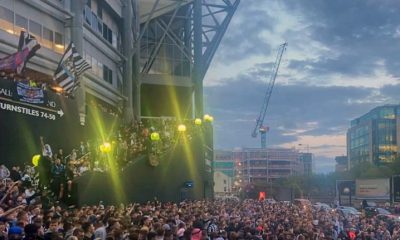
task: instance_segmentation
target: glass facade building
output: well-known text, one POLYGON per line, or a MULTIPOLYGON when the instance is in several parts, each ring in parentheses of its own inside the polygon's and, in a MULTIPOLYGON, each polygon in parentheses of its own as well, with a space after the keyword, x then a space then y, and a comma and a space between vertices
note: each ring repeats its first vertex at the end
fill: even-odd
POLYGON ((376 107, 366 114, 358 118, 351 121, 351 126, 347 133, 347 150, 350 168, 353 166, 362 162, 371 162, 377 165, 393 162, 396 158, 398 153, 398 142, 397 137, 399 136, 398 131, 399 114, 400 106, 398 105, 388 105, 384 106, 376 107))

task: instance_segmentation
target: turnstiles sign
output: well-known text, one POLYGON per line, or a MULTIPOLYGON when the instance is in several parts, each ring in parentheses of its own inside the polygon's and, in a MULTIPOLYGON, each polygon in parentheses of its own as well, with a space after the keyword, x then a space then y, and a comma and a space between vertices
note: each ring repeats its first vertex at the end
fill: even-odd
POLYGON ((11 79, 2 78, 4 79, 0 79, 0 111, 5 111, 12 112, 37 118, 41 118, 47 120, 53 121, 61 118, 65 115, 61 105, 56 96, 55 98, 53 93, 49 94, 46 90, 36 86, 30 86, 28 82, 19 81, 15 81, 11 79))

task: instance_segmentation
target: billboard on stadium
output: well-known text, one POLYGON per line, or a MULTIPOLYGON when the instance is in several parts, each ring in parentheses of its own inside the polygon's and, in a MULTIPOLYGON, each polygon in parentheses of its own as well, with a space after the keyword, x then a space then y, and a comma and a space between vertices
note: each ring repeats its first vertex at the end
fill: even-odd
POLYGON ((379 179, 356 179, 356 197, 360 199, 379 199, 390 200, 390 179, 388 178, 383 178, 379 179))
POLYGON ((31 162, 32 156, 41 153, 40 136, 44 137, 46 142, 51 145, 53 153, 63 147, 64 153, 68 153, 73 147, 76 147, 83 138, 83 131, 79 121, 79 116, 77 104, 75 100, 66 98, 57 94, 29 84, 22 81, 16 81, 5 77, 0 79, 0 150, 2 158, 1 162, 9 166, 20 165, 31 162))

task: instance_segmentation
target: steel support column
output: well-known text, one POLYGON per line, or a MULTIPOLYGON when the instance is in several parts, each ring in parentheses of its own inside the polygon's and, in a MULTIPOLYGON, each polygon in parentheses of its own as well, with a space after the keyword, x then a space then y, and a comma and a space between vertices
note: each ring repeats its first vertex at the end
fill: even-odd
POLYGON ((202 0, 194 0, 193 11, 193 30, 194 46, 193 44, 194 50, 194 64, 193 69, 192 80, 194 84, 194 91, 195 113, 195 118, 202 118, 203 114, 203 86, 202 71, 203 65, 202 42, 202 0))
POLYGON ((127 98, 127 102, 125 103, 124 114, 124 118, 127 123, 133 119, 133 91, 132 84, 133 80, 132 73, 132 66, 133 62, 132 57, 133 46, 132 45, 133 41, 132 28, 133 9, 131 0, 125 0, 123 9, 122 13, 123 19, 123 29, 122 33, 123 35, 122 39, 123 51, 125 58, 126 56, 126 60, 124 63, 123 78, 124 94, 127 98))
POLYGON ((132 18, 133 22, 133 38, 134 38, 132 55, 133 53, 131 68, 132 66, 133 88, 132 86, 133 96, 133 104, 134 116, 136 120, 140 120, 141 114, 141 104, 140 102, 141 94, 140 63, 140 43, 141 39, 140 34, 140 21, 139 4, 139 0, 133 0, 132 4, 133 14, 134 17, 132 18))
MULTIPOLYGON (((74 44, 78 53, 82 55, 83 47, 83 14, 82 14, 85 3, 86 5, 86 0, 82 1, 77 1, 71 4, 71 11, 73 15, 71 23, 71 40, 74 44)), ((80 78, 80 86, 77 90, 75 96, 77 101, 79 114, 80 116, 80 121, 81 125, 85 125, 86 113, 86 109, 85 86, 85 78, 80 78)))

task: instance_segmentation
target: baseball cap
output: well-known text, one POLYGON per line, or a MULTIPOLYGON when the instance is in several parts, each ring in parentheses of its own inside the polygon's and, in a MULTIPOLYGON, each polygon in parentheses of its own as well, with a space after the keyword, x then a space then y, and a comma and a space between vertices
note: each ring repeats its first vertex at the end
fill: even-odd
POLYGON ((10 228, 8 232, 8 234, 22 234, 23 231, 22 228, 15 226, 14 226, 10 228))

